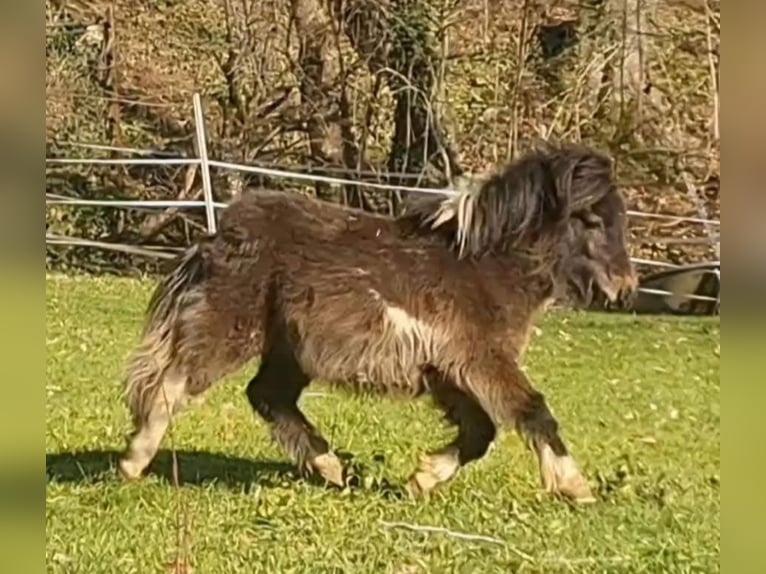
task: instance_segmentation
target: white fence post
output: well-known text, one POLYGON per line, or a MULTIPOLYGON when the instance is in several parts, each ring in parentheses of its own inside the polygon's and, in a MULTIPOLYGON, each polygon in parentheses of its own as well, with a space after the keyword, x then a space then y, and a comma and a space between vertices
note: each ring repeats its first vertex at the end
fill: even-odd
POLYGON ((213 200, 209 161, 207 150, 202 105, 199 93, 194 93, 193 98, 193 102, 198 153, 200 158, 200 163, 204 197, 208 232, 213 235, 217 230, 215 208, 213 200))

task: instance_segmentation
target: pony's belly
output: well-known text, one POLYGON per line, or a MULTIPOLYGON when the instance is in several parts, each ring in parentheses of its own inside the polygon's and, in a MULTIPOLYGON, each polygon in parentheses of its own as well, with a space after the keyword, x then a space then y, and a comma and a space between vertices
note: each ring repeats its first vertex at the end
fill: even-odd
POLYGON ((381 358, 373 359, 361 357, 361 360, 349 361, 344 365, 336 364, 314 364, 311 369, 314 379, 326 381, 336 386, 347 386, 359 391, 364 391, 416 395, 423 391, 423 380, 420 368, 416 365, 381 358))
POLYGON ((350 381, 355 385, 361 388, 375 388, 386 391, 397 392, 405 392, 409 394, 419 394, 422 390, 422 379, 420 369, 398 365, 389 366, 376 364, 368 366, 357 371, 350 377, 350 381))
POLYGON ((435 341, 429 327, 399 309, 376 300, 375 304, 381 307, 381 316, 370 321, 369 313, 362 316, 356 316, 353 312, 343 317, 334 317, 332 322, 322 315, 315 321, 307 322, 310 326, 293 342, 305 372, 315 379, 341 381, 362 388, 420 393, 422 385, 422 367, 430 362, 435 353, 435 341))

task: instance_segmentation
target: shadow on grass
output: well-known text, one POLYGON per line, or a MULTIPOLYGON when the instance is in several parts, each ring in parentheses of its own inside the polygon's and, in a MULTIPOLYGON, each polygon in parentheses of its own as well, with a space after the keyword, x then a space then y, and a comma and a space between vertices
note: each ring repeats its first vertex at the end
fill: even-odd
MULTIPOLYGON (((274 461, 258 461, 225 454, 200 451, 179 450, 175 452, 178 463, 178 479, 180 484, 201 485, 211 483, 218 483, 237 490, 255 485, 273 486, 286 480, 296 480, 301 479, 295 466, 288 462, 274 461)), ((116 450, 85 450, 72 452, 46 453, 46 482, 73 483, 93 483, 119 479, 116 470, 118 460, 122 453, 116 450)), ((170 450, 161 449, 145 473, 149 476, 157 476, 173 484, 173 458, 170 450)))
MULTIPOLYGON (((178 464, 178 482, 182 485, 194 485, 217 484, 236 490, 248 491, 254 486, 270 487, 303 481, 315 486, 338 489, 330 485, 317 475, 302 475, 294 465, 286 461, 261 461, 243 458, 226 454, 201 451, 177 450, 175 454, 178 464)), ((84 450, 70 452, 46 453, 46 482, 90 484, 120 480, 116 470, 121 452, 116 450, 84 450)), ((402 499, 405 493, 402 487, 393 485, 384 479, 365 481, 363 477, 367 474, 367 469, 347 453, 337 453, 345 463, 347 472, 347 486, 352 489, 375 492, 387 498, 402 499)), ((171 484, 175 483, 172 451, 161 448, 144 475, 159 477, 171 484)))

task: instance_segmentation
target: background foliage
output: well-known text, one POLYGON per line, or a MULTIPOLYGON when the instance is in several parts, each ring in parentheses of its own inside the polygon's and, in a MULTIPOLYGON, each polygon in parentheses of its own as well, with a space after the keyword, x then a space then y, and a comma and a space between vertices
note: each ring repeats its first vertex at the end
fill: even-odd
MULTIPOLYGON (((608 150, 616 158, 619 177, 633 209, 698 216, 688 188, 698 191, 711 217, 718 217, 720 168, 717 111, 720 4, 711 0, 432 0, 46 0, 46 149, 48 157, 107 157, 111 153, 78 146, 87 143, 156 150, 158 154, 195 154, 191 94, 203 94, 210 155, 218 159, 315 171, 394 183, 445 185, 456 177, 489 170, 524 151, 537 139, 579 140, 608 150)), ((157 212, 49 206, 46 213, 47 233, 135 245, 183 246, 204 230, 202 210, 157 212)), ((46 192, 50 195, 90 198, 201 198, 197 168, 63 166, 48 164, 46 192)), ((699 226, 636 219, 633 223, 634 255, 682 262, 712 257, 699 226)), ((373 210, 397 212, 396 195, 357 187, 315 186, 214 171, 215 198, 227 202, 249 186, 288 187, 373 210)), ((150 269, 153 260, 112 251, 48 246, 47 266, 132 272, 150 269)))

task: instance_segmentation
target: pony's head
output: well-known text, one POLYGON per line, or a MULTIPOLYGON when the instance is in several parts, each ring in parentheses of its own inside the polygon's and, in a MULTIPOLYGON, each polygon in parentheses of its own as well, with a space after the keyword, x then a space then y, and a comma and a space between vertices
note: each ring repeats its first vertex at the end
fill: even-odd
POLYGON ((400 218, 413 223, 418 231, 442 237, 460 258, 511 254, 538 262, 537 268, 551 270, 559 291, 566 289, 580 298, 590 300, 594 283, 611 301, 634 291, 637 281, 627 250, 625 204, 612 179, 612 164, 608 157, 585 146, 568 144, 560 146, 546 145, 511 163, 473 188, 445 198, 440 196, 423 197, 410 202, 400 218))
POLYGON ((636 274, 628 253, 626 235, 626 210, 624 200, 616 188, 611 187, 609 192, 595 202, 573 212, 567 226, 565 235, 559 246, 556 275, 560 279, 559 284, 577 299, 587 304, 592 300, 594 284, 611 302, 634 295, 638 282, 636 274))

